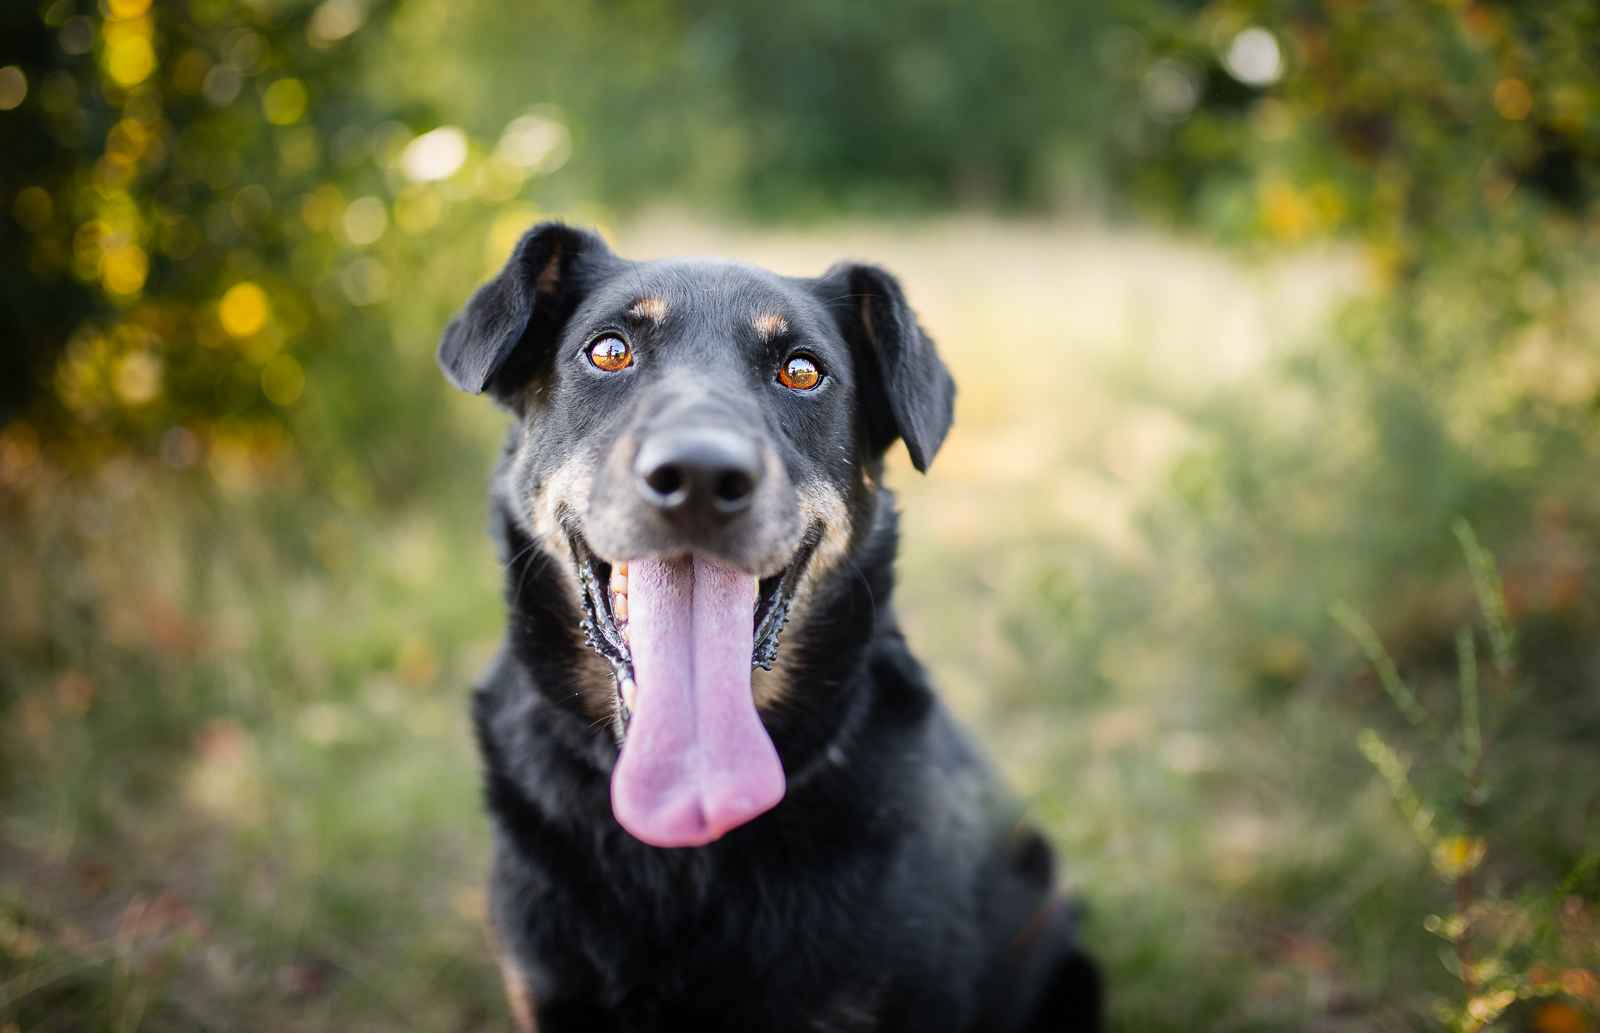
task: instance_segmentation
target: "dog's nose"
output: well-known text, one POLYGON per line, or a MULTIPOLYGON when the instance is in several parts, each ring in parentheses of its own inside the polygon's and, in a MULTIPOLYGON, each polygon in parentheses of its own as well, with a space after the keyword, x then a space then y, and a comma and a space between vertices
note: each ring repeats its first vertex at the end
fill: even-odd
POLYGON ((761 477, 761 457, 755 441, 727 430, 708 428, 686 428, 658 432, 648 437, 639 450, 634 465, 637 489, 645 502, 676 519, 724 521, 750 508, 761 477))

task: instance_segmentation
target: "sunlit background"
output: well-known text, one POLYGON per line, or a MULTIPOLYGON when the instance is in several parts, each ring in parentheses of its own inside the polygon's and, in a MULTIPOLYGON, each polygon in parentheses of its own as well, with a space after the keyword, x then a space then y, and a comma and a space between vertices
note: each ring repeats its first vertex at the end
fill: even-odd
POLYGON ((595 4, 348 0, 17 0, 0 11, 0 233, 6 342, 0 346, 0 1030, 495 1030, 508 1028, 481 916, 487 839, 464 704, 503 624, 484 488, 505 418, 444 384, 432 359, 441 325, 535 218, 597 225, 625 255, 722 254, 808 275, 845 256, 880 262, 898 273, 961 384, 956 430, 926 479, 895 459, 905 527, 899 603, 915 645, 1061 849, 1122 1030, 1595 1030, 1600 991, 1600 11, 1591 1, 1121 0, 1099 4, 825 0, 775 7, 632 0, 595 4))

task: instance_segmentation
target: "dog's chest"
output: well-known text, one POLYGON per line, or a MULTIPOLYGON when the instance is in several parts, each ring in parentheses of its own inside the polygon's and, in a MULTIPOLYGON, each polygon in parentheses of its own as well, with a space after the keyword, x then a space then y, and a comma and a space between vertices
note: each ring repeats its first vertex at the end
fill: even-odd
MULTIPOLYGON (((785 870, 750 882, 743 873, 678 871, 675 882, 649 881, 650 891, 593 901, 581 920, 546 912, 535 951, 559 968, 579 953, 590 961, 575 983, 589 986, 621 1029, 790 1030, 842 1033, 883 1029, 899 987, 932 984, 942 937, 929 913, 913 917, 900 905, 881 866, 855 859, 851 864, 785 870), (582 951, 574 951, 574 924, 581 926, 582 951)), ((569 888, 550 895, 570 909, 585 905, 569 888)))
POLYGON ((755 983, 746 983, 741 992, 726 996, 730 986, 707 986, 665 997, 648 992, 625 999, 611 1014, 619 1029, 692 1029, 706 1033, 723 1030, 734 1031, 761 1030, 776 1033, 869 1033, 885 1029, 886 980, 880 976, 859 978, 843 986, 775 991, 755 983))

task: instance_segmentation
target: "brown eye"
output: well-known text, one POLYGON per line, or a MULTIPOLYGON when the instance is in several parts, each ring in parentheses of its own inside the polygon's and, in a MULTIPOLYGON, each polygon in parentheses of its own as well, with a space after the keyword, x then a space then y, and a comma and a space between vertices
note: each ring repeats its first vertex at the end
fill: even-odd
POLYGON ((822 372, 816 362, 807 356, 798 354, 788 357, 779 373, 778 380, 784 386, 795 391, 808 391, 816 387, 822 379, 822 372))
POLYGON ((622 338, 614 335, 607 335, 597 340, 589 346, 588 356, 591 363, 598 369, 608 372, 619 372, 632 365, 633 359, 631 348, 622 338))

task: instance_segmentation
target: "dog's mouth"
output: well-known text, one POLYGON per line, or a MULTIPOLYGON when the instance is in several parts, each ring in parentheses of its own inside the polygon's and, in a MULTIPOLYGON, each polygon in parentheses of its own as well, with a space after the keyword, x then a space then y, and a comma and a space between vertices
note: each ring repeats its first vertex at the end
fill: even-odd
POLYGON ((657 846, 702 845, 774 806, 784 793, 784 772, 757 713, 751 691, 751 667, 772 668, 796 591, 820 537, 820 527, 807 532, 783 569, 760 579, 710 557, 693 555, 611 562, 595 554, 580 532, 568 533, 582 591, 584 634, 589 645, 611 664, 616 695, 613 728, 621 750, 612 781, 613 810, 620 823, 639 839, 657 846))
MULTIPOLYGON (((581 627, 587 644, 610 664, 614 678, 616 716, 612 730, 619 745, 625 739, 638 693, 630 642, 629 565, 627 561, 610 562, 593 553, 579 531, 568 534, 582 588, 583 617, 581 627)), ((821 536, 821 528, 813 528, 805 535, 789 563, 779 571, 758 580, 753 619, 751 666, 771 671, 780 649, 780 636, 787 623, 796 589, 821 536)))

